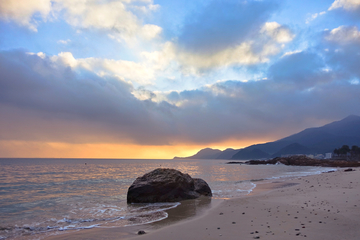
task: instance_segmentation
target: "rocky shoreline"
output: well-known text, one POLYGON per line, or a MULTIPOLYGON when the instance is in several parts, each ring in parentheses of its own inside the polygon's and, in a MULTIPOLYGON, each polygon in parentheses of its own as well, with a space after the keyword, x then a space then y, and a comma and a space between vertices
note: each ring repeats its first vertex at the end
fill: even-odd
POLYGON ((270 160, 251 160, 244 162, 228 162, 228 164, 244 164, 253 165, 274 164, 280 164, 296 166, 311 166, 332 167, 339 167, 343 168, 350 167, 360 167, 360 162, 358 161, 335 160, 329 159, 319 160, 321 159, 313 159, 303 155, 301 156, 279 157, 274 158, 270 160))

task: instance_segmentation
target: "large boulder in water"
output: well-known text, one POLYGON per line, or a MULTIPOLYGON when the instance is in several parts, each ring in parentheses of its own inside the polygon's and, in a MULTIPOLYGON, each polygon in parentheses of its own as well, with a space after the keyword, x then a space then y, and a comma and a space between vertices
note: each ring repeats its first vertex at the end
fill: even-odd
POLYGON ((201 179, 193 179, 188 174, 184 174, 179 171, 174 169, 158 168, 140 177, 138 177, 128 189, 127 198, 127 203, 143 203, 166 202, 175 202, 187 199, 195 199, 202 195, 207 196, 212 196, 211 189, 205 181, 201 179))

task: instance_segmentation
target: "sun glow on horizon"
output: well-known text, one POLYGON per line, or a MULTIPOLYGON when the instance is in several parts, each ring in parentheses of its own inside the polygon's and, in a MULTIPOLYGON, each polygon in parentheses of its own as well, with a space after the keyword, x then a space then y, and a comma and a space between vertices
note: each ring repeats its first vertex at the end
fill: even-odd
POLYGON ((247 141, 243 140, 229 140, 218 143, 208 144, 187 144, 181 143, 174 145, 164 145, 160 146, 127 144, 99 143, 79 144, 48 142, 7 141, 0 141, 0 158, 104 158, 127 159, 171 159, 176 156, 179 157, 186 157, 194 155, 203 148, 210 148, 222 150, 229 148, 238 149, 246 147, 251 145, 265 142, 263 139, 261 140, 252 140, 247 141))

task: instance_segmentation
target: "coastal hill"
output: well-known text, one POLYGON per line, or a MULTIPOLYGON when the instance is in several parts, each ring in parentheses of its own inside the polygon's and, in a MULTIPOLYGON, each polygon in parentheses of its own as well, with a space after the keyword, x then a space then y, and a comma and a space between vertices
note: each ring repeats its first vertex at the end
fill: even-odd
MULTIPOLYGON (((222 152, 223 151, 216 149, 206 148, 199 151, 199 152, 192 156, 188 157, 182 157, 184 158, 178 157, 174 157, 174 159, 217 159, 217 158, 222 152)), ((232 157, 231 155, 230 159, 232 157)))
POLYGON ((200 151, 196 154, 182 159, 232 159, 243 160, 269 158, 280 157, 281 155, 292 154, 323 154, 329 152, 333 152, 334 149, 346 145, 352 146, 355 145, 360 145, 360 116, 351 115, 341 120, 330 123, 321 127, 306 129, 300 132, 273 142, 253 145, 245 148, 236 150, 232 149, 227 149, 223 151, 215 149, 207 148, 200 151))
POLYGON ((199 151, 199 152, 192 156, 186 157, 174 157, 174 159, 231 159, 231 157, 239 151, 239 149, 235 150, 236 149, 229 148, 223 151, 216 149, 208 148, 206 148, 199 151))

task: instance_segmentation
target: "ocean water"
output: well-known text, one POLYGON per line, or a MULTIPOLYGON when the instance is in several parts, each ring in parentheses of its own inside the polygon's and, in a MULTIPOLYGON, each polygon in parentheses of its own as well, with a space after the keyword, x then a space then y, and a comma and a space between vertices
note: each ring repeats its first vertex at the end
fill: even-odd
POLYGON ((269 180, 318 174, 331 169, 326 168, 277 165, 252 165, 226 164, 227 160, 124 160, 94 159, 0 159, 0 239, 42 239, 47 236, 77 229, 85 229, 97 227, 115 227, 145 224, 163 220, 168 217, 167 210, 178 207, 181 203, 131 204, 126 204, 126 196, 128 188, 136 178, 159 167, 176 169, 193 177, 204 179, 210 186, 213 192, 213 198, 226 198, 246 196, 260 183, 269 180))

